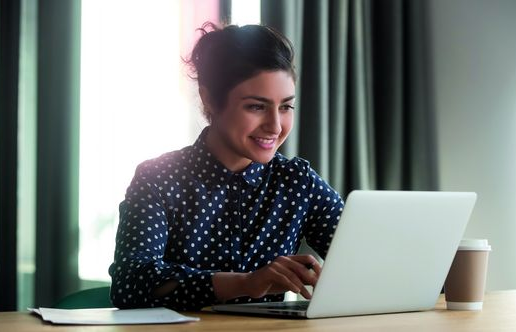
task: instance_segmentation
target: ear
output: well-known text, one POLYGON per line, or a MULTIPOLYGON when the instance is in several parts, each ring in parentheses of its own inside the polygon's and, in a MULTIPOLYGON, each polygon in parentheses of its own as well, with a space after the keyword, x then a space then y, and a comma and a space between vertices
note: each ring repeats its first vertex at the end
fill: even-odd
POLYGON ((209 92, 206 87, 202 86, 199 86, 199 94, 204 107, 204 112, 211 117, 213 113, 213 108, 211 100, 211 96, 209 92))

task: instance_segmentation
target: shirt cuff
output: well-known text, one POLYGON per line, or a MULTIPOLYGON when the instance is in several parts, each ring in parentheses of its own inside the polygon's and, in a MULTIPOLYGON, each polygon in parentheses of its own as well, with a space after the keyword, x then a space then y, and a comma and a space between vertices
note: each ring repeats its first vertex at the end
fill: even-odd
POLYGON ((184 267, 185 273, 181 279, 177 280, 179 283, 178 287, 174 290, 170 296, 169 302, 176 310, 199 310, 205 307, 213 304, 217 302, 213 287, 212 278, 217 271, 212 271, 210 270, 206 271, 191 269, 187 267, 184 267))

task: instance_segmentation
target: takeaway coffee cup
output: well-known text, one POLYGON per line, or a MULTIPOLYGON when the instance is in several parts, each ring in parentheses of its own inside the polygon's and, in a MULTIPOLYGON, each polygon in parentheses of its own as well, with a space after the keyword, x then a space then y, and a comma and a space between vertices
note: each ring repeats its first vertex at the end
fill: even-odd
POLYGON ((491 247, 486 239, 463 239, 460 244, 447 277, 445 283, 444 289, 447 309, 454 310, 482 310, 485 288, 488 261, 488 257, 491 247))

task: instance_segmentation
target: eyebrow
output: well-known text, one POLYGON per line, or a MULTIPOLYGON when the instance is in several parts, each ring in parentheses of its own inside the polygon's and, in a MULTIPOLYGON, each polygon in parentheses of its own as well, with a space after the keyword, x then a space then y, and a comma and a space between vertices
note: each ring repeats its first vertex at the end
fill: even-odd
MULTIPOLYGON (((267 98, 258 96, 250 95, 248 96, 246 96, 242 97, 242 100, 251 99, 270 104, 274 103, 273 102, 273 101, 267 98)), ((282 99, 281 102, 282 103, 289 101, 295 98, 295 95, 293 95, 282 99)))

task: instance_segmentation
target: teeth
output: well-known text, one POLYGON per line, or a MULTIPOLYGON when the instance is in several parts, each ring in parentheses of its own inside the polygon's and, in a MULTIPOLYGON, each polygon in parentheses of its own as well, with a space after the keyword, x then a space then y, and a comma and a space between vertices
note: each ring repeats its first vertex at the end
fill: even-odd
POLYGON ((259 138, 255 138, 255 140, 261 143, 266 144, 272 144, 274 141, 274 139, 259 138))

